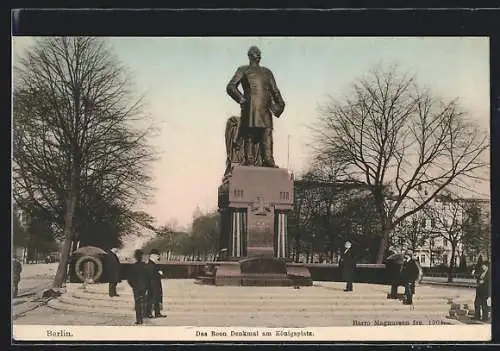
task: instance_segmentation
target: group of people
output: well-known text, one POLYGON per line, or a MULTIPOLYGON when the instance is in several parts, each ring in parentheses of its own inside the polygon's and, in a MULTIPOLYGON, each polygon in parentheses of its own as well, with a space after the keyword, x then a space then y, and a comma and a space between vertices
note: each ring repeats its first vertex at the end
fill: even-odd
MULTIPOLYGON (((404 287, 403 304, 412 305, 413 303, 413 296, 415 293, 415 283, 422 278, 423 272, 419 263, 415 258, 411 251, 407 251, 402 255, 403 259, 401 263, 393 261, 385 262, 389 265, 391 272, 391 287, 390 292, 387 296, 388 299, 399 299, 398 290, 398 286, 403 285, 404 287)), ((389 260, 393 257, 398 254, 393 248, 389 248, 387 258, 389 260)))
POLYGON ((135 324, 143 324, 144 318, 161 318, 166 316, 161 313, 163 302, 163 292, 161 279, 166 277, 160 268, 157 267, 160 257, 158 250, 152 249, 149 254, 148 262, 144 262, 144 253, 141 249, 134 252, 134 257, 136 261, 130 268, 127 280, 133 291, 136 320, 135 324))
MULTIPOLYGON (((135 324, 143 324, 144 318, 154 318, 167 317, 161 313, 163 298, 163 293, 161 279, 165 277, 161 269, 157 267, 160 257, 158 250, 154 249, 150 251, 147 261, 144 259, 145 253, 141 250, 135 250, 134 255, 136 262, 132 265, 128 274, 127 282, 133 288, 134 303, 136 314, 136 320, 135 324)), ((108 252, 106 264, 108 274, 109 290, 109 297, 119 296, 117 293, 117 285, 120 281, 120 262, 117 256, 117 249, 113 248, 108 252)))
MULTIPOLYGON (((394 299, 399 298, 397 291, 398 285, 403 284, 405 289, 403 303, 409 305, 413 305, 413 296, 415 293, 415 282, 420 279, 422 275, 422 270, 418 262, 414 258, 411 252, 407 251, 403 256, 403 261, 399 264, 393 266, 398 268, 397 272, 393 272, 391 279, 391 291, 387 298, 394 299)), ((353 292, 353 282, 355 278, 356 259, 352 249, 352 243, 349 241, 345 241, 344 250, 340 255, 339 264, 343 279, 346 283, 345 292, 353 292)), ((397 252, 389 250, 389 257, 397 252)))

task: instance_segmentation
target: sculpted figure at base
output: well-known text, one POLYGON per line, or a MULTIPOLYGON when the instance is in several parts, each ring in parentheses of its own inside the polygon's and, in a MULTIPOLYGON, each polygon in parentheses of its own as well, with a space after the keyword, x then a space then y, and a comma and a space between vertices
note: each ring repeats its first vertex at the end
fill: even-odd
POLYGON ((240 104, 241 110, 241 118, 238 129, 238 138, 243 138, 243 165, 247 165, 271 167, 276 167, 273 155, 273 123, 272 116, 280 117, 284 110, 285 103, 277 86, 272 72, 268 68, 260 66, 261 52, 256 46, 252 46, 248 51, 249 65, 239 67, 225 89, 230 97, 240 104), (243 94, 239 91, 238 87, 241 83, 243 94), (259 158, 261 158, 262 164, 259 164, 259 158))
MULTIPOLYGON (((225 135, 226 153, 227 156, 226 161, 226 169, 224 175, 228 175, 231 171, 233 165, 238 164, 244 164, 244 138, 239 134, 240 126, 240 122, 241 118, 237 116, 231 116, 226 123, 225 135)), ((254 166, 262 166, 262 159, 261 154, 259 149, 259 145, 254 145, 254 166)))

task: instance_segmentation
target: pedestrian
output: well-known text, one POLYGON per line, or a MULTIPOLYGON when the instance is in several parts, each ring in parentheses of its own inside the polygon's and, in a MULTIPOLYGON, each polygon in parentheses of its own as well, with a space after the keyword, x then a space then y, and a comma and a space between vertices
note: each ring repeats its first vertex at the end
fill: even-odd
POLYGON ((404 261, 401 273, 401 278, 405 285, 405 298, 403 303, 407 305, 413 305, 413 296, 415 293, 415 282, 421 278, 422 272, 420 266, 413 256, 411 252, 407 251, 405 254, 404 261))
POLYGON ((482 266, 483 264, 483 260, 482 255, 479 255, 478 259, 472 271, 472 274, 476 280, 481 273, 482 266))
POLYGON ((355 257, 352 250, 352 245, 350 241, 345 241, 345 249, 340 258, 339 265, 340 271, 341 269, 342 276, 346 283, 346 287, 344 290, 345 292, 349 292, 353 291, 353 283, 356 265, 355 257))
POLYGON ((120 262, 117 256, 118 248, 112 248, 108 253, 106 257, 106 265, 105 267, 108 274, 109 290, 109 297, 118 297, 117 290, 117 283, 121 282, 120 277, 120 262))
POLYGON ((135 250, 134 255, 136 262, 130 266, 127 280, 133 291, 135 312, 136 312, 136 320, 135 324, 143 324, 143 319, 146 309, 146 294, 150 279, 149 278, 149 273, 148 268, 146 264, 143 259, 144 254, 143 251, 138 249, 139 250, 135 250))
POLYGON ((158 250, 152 249, 149 256, 148 267, 150 271, 149 276, 150 280, 147 292, 147 317, 152 318, 167 317, 161 313, 163 299, 163 292, 161 279, 164 278, 164 274, 158 267, 159 260, 160 256, 158 250))
POLYGON ((13 278, 12 295, 13 297, 17 297, 19 289, 18 288, 20 280, 20 276, 22 271, 22 265, 20 261, 17 257, 12 258, 13 274, 13 278))
POLYGON ((398 252, 396 248, 392 246, 390 246, 387 251, 386 256, 385 263, 389 273, 389 278, 391 285, 390 293, 387 296, 388 299, 397 299, 398 287, 400 279, 401 266, 400 262, 395 262, 397 261, 392 259, 398 252), (388 261, 389 256, 392 258, 388 261))
POLYGON ((475 311, 474 319, 478 320, 487 321, 488 319, 489 310, 487 301, 490 296, 490 277, 488 265, 486 262, 482 262, 481 266, 476 273, 477 276, 476 281, 477 282, 476 289, 476 295, 474 303, 475 311))

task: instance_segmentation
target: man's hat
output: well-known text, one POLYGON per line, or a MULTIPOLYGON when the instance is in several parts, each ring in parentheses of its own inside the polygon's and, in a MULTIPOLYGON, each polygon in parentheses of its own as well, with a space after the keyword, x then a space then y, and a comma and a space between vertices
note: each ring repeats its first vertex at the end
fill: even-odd
POLYGON ((156 255, 160 255, 159 251, 157 249, 153 249, 150 251, 150 255, 155 254, 156 255))

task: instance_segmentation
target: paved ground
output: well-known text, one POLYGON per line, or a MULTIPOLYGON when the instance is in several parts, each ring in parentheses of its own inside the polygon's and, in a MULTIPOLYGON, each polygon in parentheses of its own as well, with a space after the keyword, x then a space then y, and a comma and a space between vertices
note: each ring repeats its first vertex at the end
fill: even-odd
MULTIPOLYGON (((474 289, 455 289, 450 287, 418 286, 413 307, 402 305, 400 301, 386 299, 387 286, 364 284, 355 284, 355 291, 351 293, 343 293, 344 283, 328 282, 316 282, 314 286, 297 289, 285 287, 220 287, 199 285, 188 279, 164 281, 164 297, 166 318, 147 320, 146 325, 197 326, 241 326, 284 327, 358 326, 379 323, 457 324, 454 320, 446 319, 450 301, 472 304, 474 296, 474 289)), ((107 296, 107 284, 90 285, 86 290, 81 289, 81 284, 68 284, 66 293, 58 299, 51 300, 48 304, 15 319, 14 324, 105 325, 133 325, 134 320, 133 301, 130 289, 125 282, 118 286, 119 297, 111 298, 107 296)))
POLYGON ((40 301, 37 300, 37 295, 50 286, 55 275, 59 263, 51 263, 47 264, 43 263, 38 264, 24 264, 20 282, 18 296, 12 299, 12 315, 14 316, 21 315, 40 305, 40 301))

